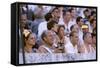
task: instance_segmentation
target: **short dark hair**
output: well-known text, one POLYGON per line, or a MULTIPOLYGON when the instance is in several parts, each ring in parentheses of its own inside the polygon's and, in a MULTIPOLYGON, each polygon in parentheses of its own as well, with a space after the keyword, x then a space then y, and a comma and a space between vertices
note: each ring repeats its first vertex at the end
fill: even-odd
POLYGON ((68 10, 63 10, 63 16, 67 15, 66 14, 66 12, 70 12, 71 14, 70 9, 66 9, 68 10))
POLYGON ((70 28, 71 32, 72 30, 74 27, 74 26, 73 24, 70 28))
POLYGON ((83 18, 80 16, 78 17, 77 17, 76 21, 78 25, 78 22, 83 18))
POLYGON ((58 7, 56 7, 52 9, 51 13, 55 11, 57 9, 58 11, 58 7))
POLYGON ((53 20, 51 20, 51 21, 47 23, 47 29, 50 30, 54 27, 55 24, 57 24, 57 22, 53 20))
POLYGON ((83 12, 85 15, 85 12, 89 12, 88 8, 87 10, 86 8, 83 12))
POLYGON ((46 30, 42 32, 44 33, 41 34, 41 38, 44 42, 44 37, 48 36, 47 35, 47 31, 46 30))
POLYGON ((47 13, 45 16, 45 20, 48 21, 51 19, 49 18, 53 18, 52 17, 51 13, 47 13))

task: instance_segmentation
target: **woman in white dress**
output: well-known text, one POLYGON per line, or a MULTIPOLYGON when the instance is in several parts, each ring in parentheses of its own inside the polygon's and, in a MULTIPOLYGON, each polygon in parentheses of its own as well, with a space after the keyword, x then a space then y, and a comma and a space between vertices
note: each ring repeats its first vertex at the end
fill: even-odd
POLYGON ((36 37, 35 34, 28 30, 25 30, 23 31, 23 35, 24 35, 24 44, 25 44, 23 49, 20 50, 19 52, 19 63, 23 63, 23 56, 24 56, 25 63, 34 63, 35 61, 34 61, 34 56, 33 56, 33 53, 37 53, 38 52, 37 46, 39 46, 36 44, 36 37), (24 52, 23 51, 24 51, 24 52), (23 54, 24 53, 24 54, 23 54))
POLYGON ((57 46, 61 53, 65 53, 64 46, 65 48, 65 44, 70 40, 65 36, 65 31, 64 33, 65 29, 64 25, 59 25, 58 30, 58 36, 59 38, 57 46))
POLYGON ((66 42, 65 48, 65 52, 69 54, 78 54, 78 43, 79 39, 78 34, 76 31, 72 31, 70 34, 70 40, 69 40, 67 44, 66 42))

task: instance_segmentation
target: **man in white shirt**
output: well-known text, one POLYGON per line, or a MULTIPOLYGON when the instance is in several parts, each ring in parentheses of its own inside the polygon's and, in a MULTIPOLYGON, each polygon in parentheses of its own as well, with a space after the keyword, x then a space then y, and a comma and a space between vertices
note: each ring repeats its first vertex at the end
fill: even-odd
POLYGON ((65 27, 66 36, 67 34, 68 36, 70 32, 70 28, 73 24, 71 22, 71 15, 70 10, 67 10, 63 11, 63 21, 58 23, 58 24, 66 26, 65 27))
POLYGON ((48 30, 47 30, 43 32, 41 36, 43 42, 43 46, 42 44, 38 49, 40 53, 48 53, 52 54, 53 52, 52 46, 53 44, 53 38, 52 31, 48 30))
POLYGON ((78 31, 79 37, 79 38, 82 44, 83 44, 83 32, 81 26, 82 28, 83 22, 83 18, 80 16, 78 16, 76 20, 76 22, 78 26, 79 32, 78 31))
POLYGON ((70 33, 70 40, 67 44, 66 42, 65 48, 65 52, 69 54, 77 54, 78 52, 78 47, 77 46, 79 38, 78 37, 78 33, 75 31, 74 31, 70 33))
POLYGON ((52 20, 56 21, 58 24, 60 16, 60 12, 58 8, 57 7, 53 9, 52 12, 48 13, 45 15, 45 20, 47 20, 41 23, 40 24, 38 30, 38 37, 40 37, 43 31, 46 30, 47 30, 47 23, 52 20))
POLYGON ((76 17, 77 17, 76 13, 76 9, 75 8, 71 8, 70 10, 71 16, 71 20, 70 20, 72 25, 76 24, 76 17))
POLYGON ((38 29, 38 37, 40 37, 43 32, 43 31, 47 30, 47 24, 52 18, 52 17, 51 13, 47 13, 45 16, 45 21, 40 23, 38 29))

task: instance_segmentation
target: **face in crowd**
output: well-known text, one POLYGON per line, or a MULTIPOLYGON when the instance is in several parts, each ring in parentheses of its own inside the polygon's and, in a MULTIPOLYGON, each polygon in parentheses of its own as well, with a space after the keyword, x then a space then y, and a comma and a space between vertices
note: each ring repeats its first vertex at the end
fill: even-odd
POLYGON ((57 22, 59 22, 60 14, 60 12, 58 8, 54 8, 52 12, 52 16, 53 18, 52 19, 57 22))
POLYGON ((71 32, 70 37, 72 44, 77 45, 78 43, 79 38, 78 37, 78 33, 76 31, 72 31, 74 32, 71 32))
POLYGON ((58 30, 58 34, 60 37, 64 37, 65 35, 65 27, 63 25, 59 25, 58 30))
POLYGON ((71 17, 76 18, 76 11, 73 7, 73 9, 71 9, 71 17))
POLYGON ((93 36, 92 39, 93 44, 97 45, 96 44, 96 36, 93 36))
POLYGON ((36 43, 36 35, 33 33, 32 33, 29 31, 27 29, 26 33, 24 29, 24 34, 25 44, 27 45, 34 46, 36 43))
POLYGON ((27 15, 26 14, 22 14, 20 18, 20 25, 21 23, 22 27, 26 27, 25 26, 27 22, 27 15))
POLYGON ((46 36, 43 38, 46 44, 51 45, 53 44, 53 36, 52 31, 48 30, 46 33, 46 36))
POLYGON ((83 19, 80 19, 79 23, 79 27, 80 25, 82 28, 83 23, 83 19))
POLYGON ((66 11, 63 13, 64 21, 65 19, 68 23, 69 22, 71 18, 71 14, 70 11, 66 11))
POLYGON ((91 32, 90 34, 89 32, 85 34, 84 37, 84 41, 89 44, 92 44, 92 39, 91 32))
POLYGON ((56 32, 57 32, 58 28, 58 24, 55 23, 54 27, 51 29, 56 32))
POLYGON ((48 30, 51 30, 55 32, 56 33, 58 29, 58 25, 56 21, 52 20, 48 22, 47 25, 48 30))

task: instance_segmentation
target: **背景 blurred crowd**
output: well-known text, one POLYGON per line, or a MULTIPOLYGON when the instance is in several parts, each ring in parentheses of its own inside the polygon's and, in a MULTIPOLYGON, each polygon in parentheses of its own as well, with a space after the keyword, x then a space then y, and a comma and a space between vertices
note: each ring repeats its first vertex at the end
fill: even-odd
MULTIPOLYGON (((19 51, 21 54, 23 50, 24 51, 26 55, 25 57, 27 61, 26 61, 28 64, 28 60, 29 58, 31 61, 31 62, 29 61, 29 63, 34 63, 34 59, 33 61, 32 58, 37 58, 42 56, 36 56, 38 54, 42 54, 54 55, 61 54, 57 56, 61 58, 60 56, 63 54, 65 55, 66 54, 65 58, 67 58, 66 62, 68 60, 67 56, 72 54, 73 56, 78 55, 82 55, 83 58, 84 53, 86 55, 90 54, 88 55, 91 57, 96 56, 96 22, 97 24, 96 17, 96 10, 95 8, 91 8, 87 7, 88 8, 83 7, 79 7, 63 6, 55 6, 33 5, 29 5, 21 4, 19 10, 20 14, 19 19, 19 27, 20 25, 19 32, 19 41, 20 39, 19 46, 19 51), (28 54, 37 54, 35 55, 32 55, 30 59, 29 56, 27 59, 28 54), (73 55, 74 54, 76 55, 73 55)), ((20 60, 19 61, 23 60, 19 57, 20 60)), ((62 58, 63 59, 62 61, 66 60, 63 58, 62 58)), ((51 60, 50 58, 49 56, 49 60, 51 60)), ((38 59, 37 63, 39 61, 38 59)), ((45 57, 44 59, 46 59, 45 57)), ((80 59, 82 60, 82 58, 80 59)), ((54 61, 54 58, 53 59, 54 61)))

